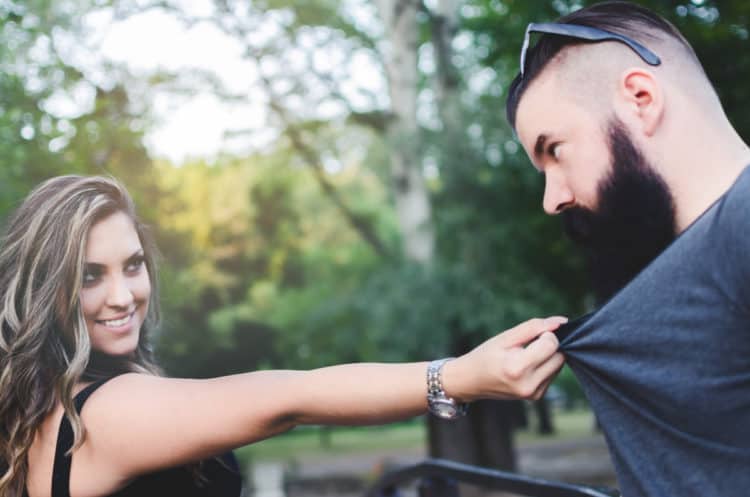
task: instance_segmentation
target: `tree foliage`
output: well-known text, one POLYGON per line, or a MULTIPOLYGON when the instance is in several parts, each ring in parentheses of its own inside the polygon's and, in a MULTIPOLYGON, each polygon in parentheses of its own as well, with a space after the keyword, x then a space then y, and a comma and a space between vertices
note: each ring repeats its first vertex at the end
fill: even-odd
MULTIPOLYGON (((210 14, 198 16, 171 2, 22 2, 0 1, 0 209, 3 218, 33 185, 54 174, 114 174, 129 186, 145 219, 153 226, 163 253, 162 284, 165 323, 158 339, 159 353, 169 372, 187 376, 210 376, 262 367, 315 367, 342 361, 424 359, 461 352, 501 330, 533 316, 582 313, 590 304, 582 263, 562 237, 559 223, 541 213, 542 179, 533 171, 504 119, 504 93, 517 69, 520 45, 527 22, 549 20, 591 2, 555 0, 468 0, 458 3, 459 12, 449 51, 450 77, 444 80, 434 30, 444 21, 433 2, 420 3, 417 39, 419 58, 417 134, 401 137, 386 133, 395 115, 385 85, 383 54, 387 47, 375 8, 368 1, 216 1, 210 14), (136 84, 125 68, 99 67, 110 76, 100 81, 66 55, 64 40, 84 39, 80 17, 95 9, 112 9, 122 18, 150 9, 170 13, 190 27, 206 23, 242 43, 244 57, 259 73, 254 85, 265 97, 228 90, 216 74, 157 73, 151 81, 136 84), (153 124, 146 103, 151 93, 171 88, 175 91, 208 91, 227 101, 265 105, 277 135, 266 147, 247 155, 195 161, 179 166, 149 157, 142 138, 153 124), (436 240, 431 263, 419 265, 405 256, 389 163, 400 138, 414 148, 427 186, 436 240), (374 71, 367 82, 352 76, 363 62, 374 71), (450 103, 442 100, 448 84, 456 99, 450 103)), ((693 44, 741 136, 750 140, 750 86, 741 83, 750 75, 748 43, 750 3, 737 1, 647 1, 641 1, 675 23, 693 44)), ((572 392, 570 377, 565 376, 562 387, 572 392)))

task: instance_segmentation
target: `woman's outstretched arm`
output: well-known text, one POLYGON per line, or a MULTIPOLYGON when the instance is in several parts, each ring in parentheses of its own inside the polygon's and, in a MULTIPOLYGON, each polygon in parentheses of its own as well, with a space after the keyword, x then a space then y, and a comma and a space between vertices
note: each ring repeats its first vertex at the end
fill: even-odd
MULTIPOLYGON (((117 487, 140 474, 197 460, 283 432, 301 424, 379 424, 419 415, 427 410, 426 363, 376 364, 364 363, 332 366, 309 371, 261 371, 205 380, 174 379, 135 374, 127 374, 111 380, 92 395, 81 414, 88 433, 85 442, 75 453, 73 475, 77 464, 105 472, 117 487)), ((446 394, 467 402, 482 398, 539 398, 563 363, 563 357, 557 350, 558 342, 551 332, 563 321, 557 318, 531 320, 490 339, 470 352, 444 365, 443 384, 446 394)))

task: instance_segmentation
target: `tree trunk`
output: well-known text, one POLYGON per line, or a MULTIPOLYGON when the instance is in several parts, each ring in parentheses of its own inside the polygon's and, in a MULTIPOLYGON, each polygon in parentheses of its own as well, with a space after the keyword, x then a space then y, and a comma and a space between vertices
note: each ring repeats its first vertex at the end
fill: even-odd
POLYGON ((555 431, 549 402, 544 398, 543 398, 534 402, 534 409, 536 413, 538 422, 538 433, 541 435, 552 435, 555 431))
MULTIPOLYGON (((466 417, 448 422, 428 415, 428 451, 431 457, 435 457, 452 460, 474 465, 510 471, 516 471, 516 463, 513 439, 513 431, 523 424, 525 414, 523 402, 519 401, 482 400, 470 404, 466 417)), ((463 343, 453 347, 457 355, 468 350, 467 344, 463 343)))
POLYGON ((458 0, 438 0, 436 11, 429 14, 432 37, 432 42, 436 64, 435 92, 437 108, 442 124, 443 132, 449 135, 449 138, 454 139, 458 134, 463 132, 460 97, 460 77, 452 61, 453 54, 452 43, 458 28, 458 0))
MULTIPOLYGON (((513 429, 521 423, 523 405, 519 402, 495 401, 482 401, 472 404, 466 417, 453 423, 432 419, 428 420, 429 450, 431 456, 444 458, 481 466, 513 471, 516 467, 513 439, 513 429)), ((429 16, 436 69, 436 77, 434 83, 437 109, 441 120, 444 143, 449 143, 453 152, 446 151, 441 155, 442 160, 453 161, 461 160, 462 153, 458 148, 464 141, 464 129, 460 99, 460 77, 452 61, 452 43, 458 27, 458 0, 438 0, 435 11, 427 12, 429 16)), ((455 356, 470 349, 469 344, 461 344, 452 351, 455 356)))
POLYGON ((517 467, 513 448, 511 427, 516 424, 515 402, 488 400, 473 403, 465 417, 454 421, 441 420, 433 416, 428 416, 429 457, 442 458, 485 467, 489 467, 513 471, 517 467))
POLYGON ((392 118, 388 124, 387 134, 390 144, 390 161, 396 210, 406 258, 427 265, 433 261, 435 238, 431 215, 431 206, 420 158, 419 135, 416 113, 419 78, 417 65, 418 33, 417 13, 420 5, 416 0, 378 0, 377 6, 385 28, 386 45, 384 49, 383 57, 390 93, 392 118))

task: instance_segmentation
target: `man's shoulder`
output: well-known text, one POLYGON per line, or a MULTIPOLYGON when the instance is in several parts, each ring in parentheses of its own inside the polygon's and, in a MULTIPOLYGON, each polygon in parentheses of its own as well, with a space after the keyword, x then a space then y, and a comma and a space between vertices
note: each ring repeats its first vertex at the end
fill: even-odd
POLYGON ((750 216, 750 165, 742 171, 733 184, 720 200, 721 205, 718 211, 717 221, 722 225, 731 225, 738 222, 744 223, 748 222, 748 216, 750 216))
POLYGON ((750 206, 750 166, 742 171, 733 184, 718 201, 713 213, 711 222, 707 225, 710 242, 715 248, 723 264, 733 271, 738 269, 737 264, 746 265, 747 260, 746 256, 750 248, 750 206))

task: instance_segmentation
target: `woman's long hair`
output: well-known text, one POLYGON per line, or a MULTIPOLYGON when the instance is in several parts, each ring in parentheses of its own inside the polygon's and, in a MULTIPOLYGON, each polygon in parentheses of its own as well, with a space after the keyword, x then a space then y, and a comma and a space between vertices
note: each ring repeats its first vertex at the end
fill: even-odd
POLYGON ((78 383, 130 371, 151 374, 160 374, 148 342, 149 331, 154 330, 159 318, 155 247, 146 229, 137 219, 132 200, 123 186, 113 179, 101 177, 62 176, 48 180, 31 192, 10 219, 0 250, 0 496, 19 497, 23 495, 28 471, 27 454, 37 429, 59 400, 74 429, 75 449, 83 442, 85 431, 73 404, 74 387, 78 383), (86 242, 92 225, 116 212, 123 212, 132 220, 142 245, 152 289, 147 316, 141 330, 137 348, 132 356, 113 358, 93 353, 80 303, 86 242))

